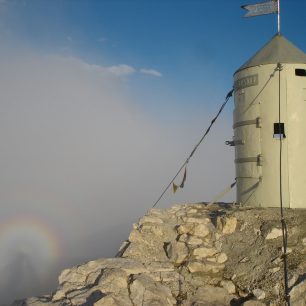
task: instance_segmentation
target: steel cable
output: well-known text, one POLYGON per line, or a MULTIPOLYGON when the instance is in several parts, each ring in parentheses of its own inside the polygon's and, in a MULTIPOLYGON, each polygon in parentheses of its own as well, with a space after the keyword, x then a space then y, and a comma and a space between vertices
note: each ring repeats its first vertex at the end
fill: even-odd
POLYGON ((170 187, 176 178, 182 170, 189 162, 189 161, 192 157, 208 133, 209 133, 212 126, 215 122, 221 113, 228 101, 232 96, 234 89, 232 89, 226 96, 225 100, 221 106, 217 114, 212 120, 209 126, 206 130, 204 134, 194 148, 189 155, 186 160, 179 169, 178 171, 167 186, 166 186, 161 194, 157 200, 152 207, 153 208, 157 205, 167 191, 170 187))

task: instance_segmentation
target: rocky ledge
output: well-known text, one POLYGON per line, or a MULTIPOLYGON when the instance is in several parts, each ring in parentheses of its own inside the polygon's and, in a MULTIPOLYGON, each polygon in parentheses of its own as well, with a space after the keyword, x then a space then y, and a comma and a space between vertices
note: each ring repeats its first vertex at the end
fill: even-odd
MULTIPOLYGON (((278 209, 241 208, 234 205, 224 204, 207 205, 203 204, 175 205, 167 210, 152 209, 134 225, 128 240, 124 242, 115 258, 95 260, 64 270, 59 277, 59 286, 53 294, 24 300, 14 303, 15 306, 27 305, 66 306, 70 305, 97 306, 164 306, 168 305, 203 306, 240 305, 250 306, 271 305, 276 306, 287 305, 284 301, 284 272, 282 254, 282 234, 278 209)), ((285 210, 288 233, 288 245, 287 254, 291 306, 302 306, 306 304, 306 210, 285 210)))

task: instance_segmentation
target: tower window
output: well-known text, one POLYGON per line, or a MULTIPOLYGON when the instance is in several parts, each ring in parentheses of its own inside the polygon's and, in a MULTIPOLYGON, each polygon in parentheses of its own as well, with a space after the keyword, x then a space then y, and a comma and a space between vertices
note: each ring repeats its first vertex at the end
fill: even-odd
POLYGON ((297 76, 306 77, 306 69, 302 69, 298 68, 300 69, 295 69, 295 75, 297 76))
POLYGON ((278 139, 282 139, 286 137, 285 134, 285 132, 284 123, 274 123, 274 131, 273 138, 278 139))

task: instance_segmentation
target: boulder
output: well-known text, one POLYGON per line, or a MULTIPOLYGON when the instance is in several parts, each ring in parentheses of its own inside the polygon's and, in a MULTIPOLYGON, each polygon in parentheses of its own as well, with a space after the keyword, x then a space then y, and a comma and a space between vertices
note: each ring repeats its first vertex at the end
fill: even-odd
POLYGON ((225 235, 231 234, 235 232, 237 224, 237 218, 233 217, 230 217, 225 220, 225 224, 222 231, 225 235))
POLYGON ((202 287, 201 287, 196 291, 195 295, 190 298, 186 305, 201 305, 206 306, 204 305, 213 306, 213 305, 220 306, 227 306, 231 305, 231 301, 237 296, 229 294, 228 291, 223 288, 207 285, 202 287))
POLYGON ((304 280, 292 288, 290 292, 290 297, 291 305, 294 306, 306 306, 306 280, 304 280))
POLYGON ((273 228, 267 235, 265 239, 268 240, 275 239, 282 236, 282 230, 278 228, 273 228))
POLYGON ((165 306, 170 305, 168 306, 176 305, 176 299, 172 295, 171 290, 167 287, 157 282, 154 282, 149 276, 141 275, 134 278, 130 287, 130 297, 134 305, 140 305, 149 306, 154 305, 159 306, 165 306))
POLYGON ((190 273, 202 272, 205 273, 218 273, 224 269, 224 265, 222 264, 212 262, 208 261, 190 261, 187 266, 190 273))

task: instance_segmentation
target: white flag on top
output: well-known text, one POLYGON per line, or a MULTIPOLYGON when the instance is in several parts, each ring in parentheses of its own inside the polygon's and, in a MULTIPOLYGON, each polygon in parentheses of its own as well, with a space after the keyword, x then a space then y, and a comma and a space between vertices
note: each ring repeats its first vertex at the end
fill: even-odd
POLYGON ((274 13, 278 13, 278 0, 270 0, 272 1, 268 1, 255 4, 245 5, 244 5, 240 7, 244 9, 248 11, 247 12, 244 17, 252 17, 262 15, 270 14, 274 13))

